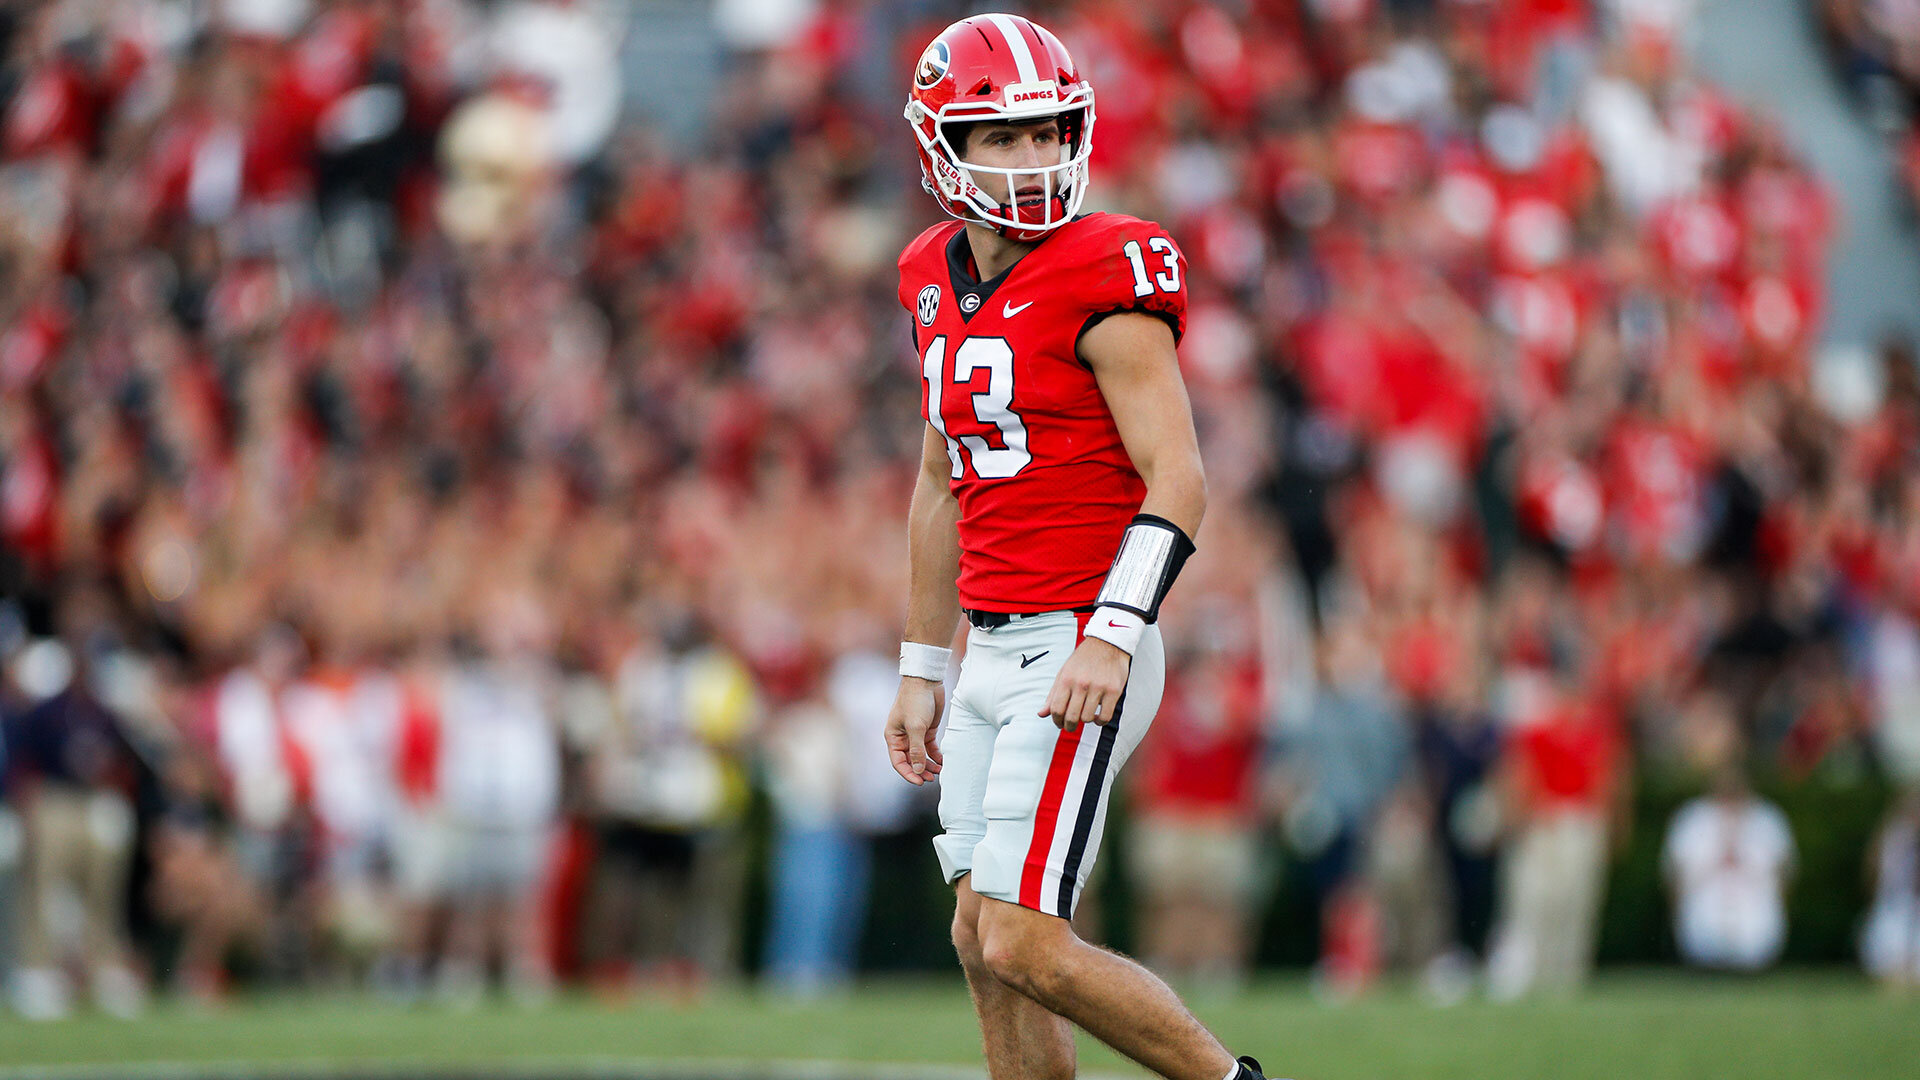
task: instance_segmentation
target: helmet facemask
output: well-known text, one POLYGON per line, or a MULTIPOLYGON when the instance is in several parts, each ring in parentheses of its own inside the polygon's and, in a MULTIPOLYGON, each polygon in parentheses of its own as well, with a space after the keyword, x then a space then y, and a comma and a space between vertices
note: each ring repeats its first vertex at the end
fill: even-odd
POLYGON ((1026 242, 1035 241, 1074 218, 1086 194, 1094 112, 1091 89, 1083 87, 1060 106, 1033 113, 1010 113, 999 110, 949 106, 936 116, 910 101, 906 113, 929 163, 923 171, 923 184, 956 218, 990 226, 1009 239, 1026 242), (948 137, 950 129, 962 123, 1019 123, 1057 117, 1066 158, 1055 166, 1012 168, 970 163, 948 137), (1003 203, 988 196, 976 178, 984 173, 1005 178, 1010 202, 1003 203), (1018 190, 1036 183, 1041 187, 1039 202, 1022 206, 1018 190), (954 202, 972 211, 971 216, 956 212, 954 202))

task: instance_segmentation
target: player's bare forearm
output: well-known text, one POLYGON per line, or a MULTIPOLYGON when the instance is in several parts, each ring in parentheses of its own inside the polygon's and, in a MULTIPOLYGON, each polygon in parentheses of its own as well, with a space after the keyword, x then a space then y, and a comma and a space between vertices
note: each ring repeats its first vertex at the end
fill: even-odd
POLYGON ((905 630, 905 640, 943 647, 951 645, 960 611, 956 586, 959 562, 958 523, 959 507, 946 479, 948 464, 943 440, 928 428, 928 444, 923 450, 923 463, 914 490, 909 516, 909 596, 905 630))
POLYGON ((1087 331, 1080 340, 1079 353, 1092 370, 1130 458, 1148 488, 1141 511, 1163 518, 1181 528, 1190 539, 1196 536, 1206 508, 1206 485, 1189 400, 1180 374, 1171 327, 1157 317, 1136 312, 1110 316, 1087 331))
MULTIPOLYGON (((1082 334, 1078 354, 1091 368, 1132 464, 1148 488, 1140 511, 1170 521, 1192 539, 1205 513, 1206 485, 1188 398, 1180 375, 1172 330, 1167 323, 1152 315, 1136 312, 1110 316, 1082 334)), ((1104 724, 1111 720, 1130 673, 1131 656, 1121 648, 1090 633, 1061 668, 1039 715, 1049 716, 1065 730, 1082 723, 1104 724)))
MULTIPOLYGON (((959 613, 956 584, 958 573, 958 505, 947 482, 949 464, 943 439, 929 427, 920 471, 909 512, 909 594, 905 641, 945 648, 951 644, 959 613)), ((903 676, 883 732, 894 769, 907 781, 919 786, 940 772, 943 762, 935 734, 943 703, 944 686, 934 679, 903 676)))
POLYGON ((1196 536, 1205 511, 1207 495, 1206 481, 1196 453, 1189 466, 1183 463, 1182 467, 1157 470, 1155 475, 1149 475, 1146 469, 1140 469, 1147 486, 1147 492, 1140 511, 1163 518, 1180 527, 1190 539, 1196 536))

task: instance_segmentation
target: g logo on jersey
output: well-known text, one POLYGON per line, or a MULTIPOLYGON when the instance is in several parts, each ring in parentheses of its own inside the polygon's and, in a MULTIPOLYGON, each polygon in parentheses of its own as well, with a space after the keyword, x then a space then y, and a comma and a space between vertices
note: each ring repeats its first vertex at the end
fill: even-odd
POLYGON ((920 323, 924 326, 931 326, 935 320, 938 310, 940 299, 940 289, 938 285, 929 284, 919 293, 917 301, 917 312, 920 323))
POLYGON ((916 69, 915 84, 922 89, 930 88, 939 82, 948 72, 951 60, 949 48, 943 40, 935 40, 923 54, 916 69))
POLYGON ((960 307, 966 314, 970 314, 977 310, 981 302, 979 295, 972 293, 965 293, 960 300, 960 307))

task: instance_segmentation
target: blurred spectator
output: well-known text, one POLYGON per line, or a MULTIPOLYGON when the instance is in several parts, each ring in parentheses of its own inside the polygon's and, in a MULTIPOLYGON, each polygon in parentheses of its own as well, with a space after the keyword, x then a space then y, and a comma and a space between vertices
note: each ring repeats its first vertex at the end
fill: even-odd
POLYGON ((557 675, 548 662, 548 629, 523 595, 503 594, 488 605, 476 634, 481 650, 448 674, 439 698, 439 784, 450 918, 439 990, 447 998, 460 1002, 480 993, 488 967, 497 962, 511 991, 523 1001, 541 1001, 551 988, 548 953, 535 903, 551 859, 559 801, 560 760, 553 712, 557 675))
POLYGON ((615 52, 624 28, 617 24, 626 15, 621 6, 545 0, 526 0, 500 5, 487 41, 499 77, 540 88, 555 155, 570 166, 588 162, 605 146, 618 118, 622 97, 615 52))
POLYGON ((1398 785, 1382 807, 1373 831, 1365 876, 1378 911, 1379 963, 1384 970, 1410 970, 1427 974, 1429 989, 1444 995, 1457 992, 1458 986, 1443 986, 1434 979, 1447 945, 1449 908, 1445 900, 1446 879, 1438 848, 1433 842, 1432 805, 1425 787, 1412 773, 1398 785))
POLYGON ((882 652, 851 648, 825 674, 821 688, 770 718, 768 736, 769 785, 776 817, 765 971, 776 986, 790 993, 807 995, 845 986, 853 974, 867 913, 872 875, 873 837, 900 832, 913 805, 913 789, 898 784, 881 746, 871 738, 873 709, 888 707, 898 681, 897 668, 882 652))
POLYGON ((1702 967, 1747 971, 1763 969, 1776 961, 1786 941, 1785 892, 1794 868, 1794 845, 1785 817, 1778 808, 1755 795, 1738 765, 1722 766, 1710 794, 1685 803, 1671 822, 1664 843, 1663 870, 1673 897, 1675 937, 1684 960, 1702 967))
POLYGON ((1508 834, 1502 856, 1497 921, 1488 962, 1488 990, 1498 1000, 1530 994, 1569 995, 1583 987, 1593 961, 1607 865, 1609 833, 1618 834, 1619 823, 1611 820, 1624 799, 1625 786, 1618 723, 1577 668, 1569 674, 1522 668, 1506 676, 1513 731, 1505 764, 1508 834))
POLYGON ((211 703, 212 749, 222 774, 222 811, 227 815, 242 890, 262 898, 262 970, 273 979, 289 980, 304 973, 313 931, 304 871, 315 827, 310 816, 302 811, 303 790, 309 783, 307 760, 285 725, 284 696, 305 667, 306 647, 292 627, 276 624, 262 628, 248 663, 237 665, 213 686, 211 703))
POLYGON ((850 976, 872 870, 857 837, 843 819, 839 802, 845 753, 842 722, 832 707, 815 693, 776 711, 768 720, 768 777, 776 824, 771 862, 770 903, 765 966, 769 979, 785 992, 806 996, 845 985, 850 976))
POLYGON ((742 666, 728 650, 707 640, 697 621, 681 618, 667 627, 669 641, 656 641, 645 630, 621 663, 615 685, 616 714, 605 732, 593 766, 602 823, 599 875, 593 890, 589 940, 597 943, 590 960, 605 978, 683 981, 733 974, 737 957, 737 916, 743 885, 736 833, 744 806, 743 775, 732 753, 756 721, 758 698, 742 666))
POLYGON ((1217 607, 1207 611, 1208 626, 1190 654, 1175 657, 1160 708, 1133 772, 1134 815, 1129 836, 1129 866, 1139 901, 1140 953, 1156 971, 1200 987, 1232 991, 1247 979, 1253 942, 1253 916, 1261 894, 1259 766, 1266 753, 1265 696, 1261 669, 1251 644, 1233 641, 1234 623, 1217 607))
POLYGON ((1920 212, 1920 13, 1903 0, 1822 0, 1818 8, 1829 50, 1837 69, 1875 126, 1896 140, 1900 177, 1915 210, 1920 212))
POLYGON ((387 672, 355 663, 343 641, 322 639, 317 660, 279 697, 285 734, 304 773, 301 782, 314 819, 317 852, 317 927, 326 937, 326 962, 358 971, 371 965, 394 934, 383 867, 392 838, 394 741, 398 731, 401 703, 398 685, 387 672))
POLYGON ((0 673, 0 980, 10 980, 15 969, 16 930, 20 901, 17 882, 24 849, 24 839, 19 819, 13 808, 8 786, 7 737, 10 719, 17 707, 10 678, 0 673))
MULTIPOLYGON (((222 795, 222 779, 214 756, 203 742, 181 740, 166 757, 161 776, 162 805, 147 834, 152 874, 147 884, 152 912, 162 924, 179 933, 179 948, 171 967, 174 988, 195 1001, 216 1001, 226 989, 228 961, 239 953, 256 965, 267 958, 268 898, 243 868, 236 850, 235 831, 222 795)), ((173 715, 184 719, 191 708, 181 687, 169 687, 173 715)))
MULTIPOLYGON (((1872 728, 1882 761, 1893 775, 1907 784, 1920 779, 1920 626, 1909 603, 1892 602, 1877 604, 1865 633, 1867 649, 1864 666, 1869 681, 1873 719, 1872 728)), ((1920 534, 1920 514, 1913 513, 1916 508, 1907 510, 1905 530, 1920 534)))
POLYGON ((1869 855, 1874 892, 1861 940, 1861 958, 1868 973, 1892 988, 1906 988, 1920 985, 1920 791, 1909 790, 1892 808, 1869 855))
POLYGON ((127 934, 125 895, 136 838, 132 792, 139 768, 124 719, 101 699, 98 689, 112 640, 102 593, 82 586, 75 589, 61 605, 61 637, 29 644, 17 658, 21 686, 35 702, 7 720, 8 764, 25 832, 24 915, 20 967, 14 978, 14 1004, 23 1017, 39 1020, 59 1018, 71 1009, 70 969, 82 973, 97 1005, 113 1015, 130 1016, 143 1008, 144 984, 136 969, 127 934))
POLYGON ((1377 904, 1365 875, 1380 810, 1406 776, 1411 756, 1411 738, 1402 706, 1379 663, 1379 653, 1356 618, 1345 617, 1328 628, 1318 654, 1319 678, 1313 704, 1300 728, 1284 732, 1281 747, 1288 791, 1285 828, 1288 840, 1305 861, 1321 914, 1321 958, 1316 973, 1321 985, 1339 997, 1363 990, 1377 972, 1380 958, 1377 904))
MULTIPOLYGON (((446 678, 439 657, 415 656, 400 672, 401 707, 394 747, 396 801, 388 856, 396 923, 388 951, 375 975, 383 991, 402 1001, 416 1000, 427 988, 430 974, 434 974, 435 943, 449 941, 449 903, 453 894, 453 827, 445 797, 446 678)), ((468 993, 474 983, 471 955, 463 955, 468 993)), ((461 978, 453 973, 455 962, 447 958, 448 987, 460 986, 461 978)))
POLYGON ((1431 990, 1445 999, 1455 996, 1471 981, 1473 969, 1485 958, 1494 909, 1497 845, 1503 822, 1497 772, 1503 749, 1503 735, 1483 702, 1482 680, 1470 665, 1453 676, 1445 690, 1420 717, 1417 740, 1424 784, 1430 796, 1433 834, 1444 865, 1450 923, 1442 932, 1443 946, 1429 973, 1431 990))

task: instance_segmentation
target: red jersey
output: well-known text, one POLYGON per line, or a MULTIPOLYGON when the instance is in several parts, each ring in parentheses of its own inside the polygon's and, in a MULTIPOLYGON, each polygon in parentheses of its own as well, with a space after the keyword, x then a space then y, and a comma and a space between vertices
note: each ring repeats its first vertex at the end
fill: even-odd
POLYGON ((1531 777, 1536 804, 1547 809, 1603 809, 1617 769, 1619 744, 1610 719, 1597 707, 1572 701, 1555 707, 1571 712, 1571 717, 1546 717, 1522 728, 1515 746, 1531 777))
POLYGON ((1203 660, 1192 670, 1170 669, 1154 727, 1140 749, 1141 763, 1133 777, 1139 800, 1138 812, 1147 815, 1217 817, 1248 817, 1255 811, 1258 792, 1256 782, 1262 744, 1262 671, 1256 658, 1248 656, 1203 660))
POLYGON ((928 229, 907 246, 900 259, 899 300, 913 316, 925 419, 946 439, 952 489, 959 503, 959 599, 966 609, 1029 613, 1093 605, 1126 527, 1146 494, 1090 369, 1076 355, 1080 334, 1108 315, 1137 310, 1165 318, 1179 340, 1186 318, 1186 261, 1179 249, 1157 224, 1121 215, 1093 212, 1062 225, 994 279, 977 281, 964 226, 955 220, 928 229))

